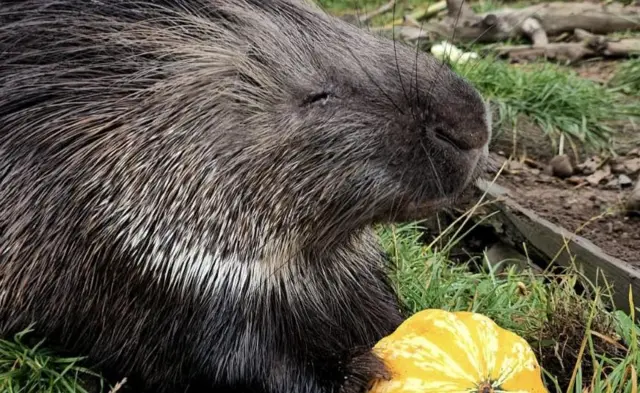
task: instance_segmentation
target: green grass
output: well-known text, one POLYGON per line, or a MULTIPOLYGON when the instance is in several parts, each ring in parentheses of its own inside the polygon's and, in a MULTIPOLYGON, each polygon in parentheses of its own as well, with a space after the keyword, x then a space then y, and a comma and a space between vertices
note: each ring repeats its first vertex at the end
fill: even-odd
POLYGON ((621 63, 612 79, 608 82, 612 89, 617 90, 629 95, 633 95, 640 98, 640 58, 635 58, 621 63))
POLYGON ((101 378, 94 372, 78 365, 81 358, 65 358, 56 356, 47 348, 42 346, 42 342, 33 344, 24 341, 29 337, 30 330, 28 329, 7 340, 0 340, 0 393, 86 393, 82 381, 92 380, 98 382, 100 387, 101 378))
POLYGON ((456 264, 448 260, 445 250, 439 252, 420 241, 420 229, 415 223, 381 228, 381 239, 394 264, 393 277, 398 292, 406 308, 412 312, 428 308, 437 308, 452 311, 472 311, 487 315, 502 327, 518 333, 532 345, 543 367, 545 380, 551 393, 582 393, 586 387, 590 393, 638 393, 637 387, 631 379, 631 370, 640 371, 640 354, 637 341, 640 326, 633 323, 629 316, 621 312, 609 313, 605 307, 607 297, 599 287, 590 286, 590 299, 577 294, 574 288, 577 281, 588 283, 575 273, 567 272, 562 275, 534 274, 531 270, 519 271, 512 266, 497 274, 498 267, 474 262, 456 264), (584 343, 586 349, 581 356, 580 350, 584 343))
MULTIPOLYGON (((336 13, 348 12, 367 13, 373 11, 389 2, 386 0, 317 0, 317 3, 329 12, 336 13)), ((506 0, 481 0, 470 3, 473 10, 478 13, 488 12, 506 7, 515 8, 521 8, 531 4, 532 2, 525 2, 521 0, 516 1, 506 0)), ((439 0, 407 0, 397 2, 395 8, 396 19, 401 17, 403 13, 420 8, 423 8, 436 3, 439 0)), ((385 15, 375 19, 373 23, 390 22, 394 12, 390 11, 385 15)), ((539 2, 543 0, 536 0, 533 3, 539 2)))
POLYGON ((640 102, 629 100, 613 90, 581 77, 568 68, 546 62, 530 63, 526 67, 513 65, 489 57, 476 61, 454 65, 455 69, 465 76, 488 98, 497 106, 499 115, 496 121, 498 129, 502 125, 511 128, 520 115, 527 116, 546 133, 556 140, 563 134, 582 147, 595 150, 607 149, 616 130, 607 124, 639 112, 640 102))
POLYGON ((328 11, 331 12, 351 11, 356 10, 359 12, 366 12, 375 7, 378 7, 384 4, 384 0, 318 0, 317 3, 328 11))
MULTIPOLYGON (((316 2, 327 11, 331 13, 341 13, 346 12, 364 14, 373 11, 388 2, 385 0, 317 0, 316 2)), ((400 12, 404 10, 404 5, 398 4, 396 7, 397 16, 401 16, 400 12)))
POLYGON ((514 0, 477 0, 469 3, 474 12, 479 13, 485 13, 498 10, 505 8, 522 8, 533 5, 540 2, 541 0, 530 1, 514 0))
MULTIPOLYGON (((425 244, 421 237, 420 227, 416 223, 381 227, 379 231, 381 242, 391 261, 391 277, 403 305, 410 314, 429 307, 452 311, 465 310, 487 315, 502 327, 516 332, 531 344, 543 368, 545 381, 551 393, 582 393, 585 388, 590 393, 638 393, 631 378, 631 370, 640 371, 640 351, 637 344, 640 326, 633 323, 631 317, 622 312, 609 312, 605 306, 608 302, 607 291, 590 284, 575 272, 534 274, 531 270, 518 270, 513 266, 491 265, 482 260, 472 260, 461 264, 450 261, 447 254, 453 243, 447 243, 438 250, 435 245, 425 244), (586 296, 578 294, 574 289, 577 281, 586 286, 586 296)), ((0 341, 0 391, 13 393, 38 392, 65 393, 82 393, 86 391, 75 381, 95 378, 94 374, 78 365, 78 359, 58 358, 41 346, 28 346, 20 335, 16 340, 0 341)))

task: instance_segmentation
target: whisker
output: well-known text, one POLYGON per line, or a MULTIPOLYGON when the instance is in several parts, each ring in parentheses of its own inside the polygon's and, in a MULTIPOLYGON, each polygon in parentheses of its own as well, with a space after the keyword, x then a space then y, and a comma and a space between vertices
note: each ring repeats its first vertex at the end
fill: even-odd
MULTIPOLYGON (((399 197, 399 193, 393 193, 391 199, 390 211, 391 217, 395 219, 402 206, 399 200, 400 196, 399 197)), ((401 184, 405 182, 404 181, 406 175, 409 170, 410 169, 405 169, 400 177, 400 180, 401 184)))
MULTIPOLYGON (((420 52, 421 52, 420 48, 419 39, 417 43, 416 41, 416 46, 414 63, 415 67, 415 99, 417 103, 418 107, 421 107, 422 105, 420 101, 420 98, 418 82, 418 60, 420 52)), ((425 22, 420 23, 420 29, 419 34, 421 34, 425 22)))
POLYGON ((431 168, 436 180, 436 184, 438 191, 440 194, 440 196, 445 196, 444 188, 443 188, 441 179, 431 157, 430 157, 429 153, 423 143, 421 141, 421 146, 424 152, 425 152, 425 156, 428 158, 431 168))
MULTIPOLYGON (((454 24, 453 25, 453 30, 451 40, 450 50, 453 50, 453 44, 455 41, 456 31, 460 16, 461 16, 462 10, 464 3, 465 0, 461 0, 459 8, 458 8, 454 24)), ((443 66, 447 62, 451 53, 447 54, 445 49, 445 56, 443 56, 443 66)))
POLYGON ((404 114, 404 112, 395 102, 384 90, 367 71, 365 67, 361 63, 356 55, 350 47, 347 47, 347 49, 354 59, 358 64, 363 72, 366 74, 369 79, 380 91, 398 111, 399 113, 404 114))
POLYGON ((360 8, 362 8, 363 12, 362 16, 363 15, 366 15, 366 7, 361 7, 357 4, 360 3, 356 0, 355 3, 356 14, 356 18, 358 23, 358 27, 364 29, 365 27, 367 31, 370 32, 370 27, 368 23, 362 21, 361 17, 359 13, 360 8))
MULTIPOLYGON (((396 68, 402 89, 406 100, 409 102, 409 97, 406 92, 402 78, 402 73, 401 73, 398 61, 396 42, 395 32, 395 28, 392 27, 392 38, 394 49, 394 57, 396 65, 396 68)), ((396 3, 394 3, 392 13, 392 21, 395 21, 396 3)), ((415 115, 414 111, 413 106, 410 106, 411 113, 413 118, 415 119, 415 115)))

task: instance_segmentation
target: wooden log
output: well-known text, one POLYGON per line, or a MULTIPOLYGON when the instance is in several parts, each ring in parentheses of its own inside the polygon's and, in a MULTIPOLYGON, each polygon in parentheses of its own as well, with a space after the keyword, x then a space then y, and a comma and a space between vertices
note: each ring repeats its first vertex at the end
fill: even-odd
POLYGON ((571 33, 578 28, 596 34, 608 34, 619 31, 632 30, 640 30, 640 7, 634 5, 626 6, 617 3, 604 5, 595 3, 575 2, 555 2, 538 4, 520 9, 507 8, 482 14, 475 14, 463 0, 447 0, 448 15, 440 21, 425 24, 420 26, 395 26, 399 33, 397 36, 407 41, 445 39, 450 40, 455 43, 466 42, 477 42, 486 43, 526 37, 537 46, 549 44, 548 36, 555 36, 565 33, 571 33))
MULTIPOLYGON (((568 267, 576 266, 591 282, 601 282, 604 277, 613 289, 612 299, 615 307, 628 313, 630 309, 628 298, 629 286, 632 290, 635 307, 640 306, 640 269, 624 261, 609 255, 590 241, 550 222, 539 216, 535 212, 520 205, 509 196, 509 190, 503 187, 480 179, 476 186, 482 193, 486 193, 487 197, 498 210, 497 218, 505 227, 505 231, 517 231, 515 238, 526 238, 527 247, 532 247, 539 253, 545 255, 547 259, 561 266, 568 267)), ((638 320, 640 320, 640 313, 636 313, 638 320)))
POLYGON ((494 49, 499 56, 507 56, 512 60, 518 61, 529 60, 540 57, 561 61, 572 62, 592 57, 607 57, 611 58, 622 57, 626 57, 640 54, 640 39, 623 39, 615 41, 611 41, 602 36, 593 36, 580 42, 550 43, 539 45, 516 45, 512 46, 508 45, 495 47, 494 49))

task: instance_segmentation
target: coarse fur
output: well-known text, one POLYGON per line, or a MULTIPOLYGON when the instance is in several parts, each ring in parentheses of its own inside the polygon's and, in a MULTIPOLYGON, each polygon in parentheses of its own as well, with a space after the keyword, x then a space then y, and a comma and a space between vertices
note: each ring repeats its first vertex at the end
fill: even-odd
POLYGON ((478 92, 435 59, 331 17, 313 5, 297 0, 21 0, 0 2, 0 335, 6 337, 33 323, 37 333, 74 354, 84 355, 111 378, 125 377, 135 392, 334 393, 362 392, 374 378, 385 375, 383 366, 369 351, 372 345, 402 322, 402 313, 386 276, 385 259, 372 228, 373 224, 421 218, 450 203, 473 180, 490 136, 488 112, 478 92))

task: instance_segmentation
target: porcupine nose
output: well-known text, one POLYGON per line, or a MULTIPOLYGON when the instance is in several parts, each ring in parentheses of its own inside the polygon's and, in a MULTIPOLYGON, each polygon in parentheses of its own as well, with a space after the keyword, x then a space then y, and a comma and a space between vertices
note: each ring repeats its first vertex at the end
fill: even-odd
POLYGON ((434 109, 433 115, 435 122, 433 129, 436 137, 464 151, 486 148, 491 135, 491 129, 488 105, 477 90, 468 82, 452 72, 446 77, 447 81, 441 86, 447 93, 439 95, 440 99, 434 109))

